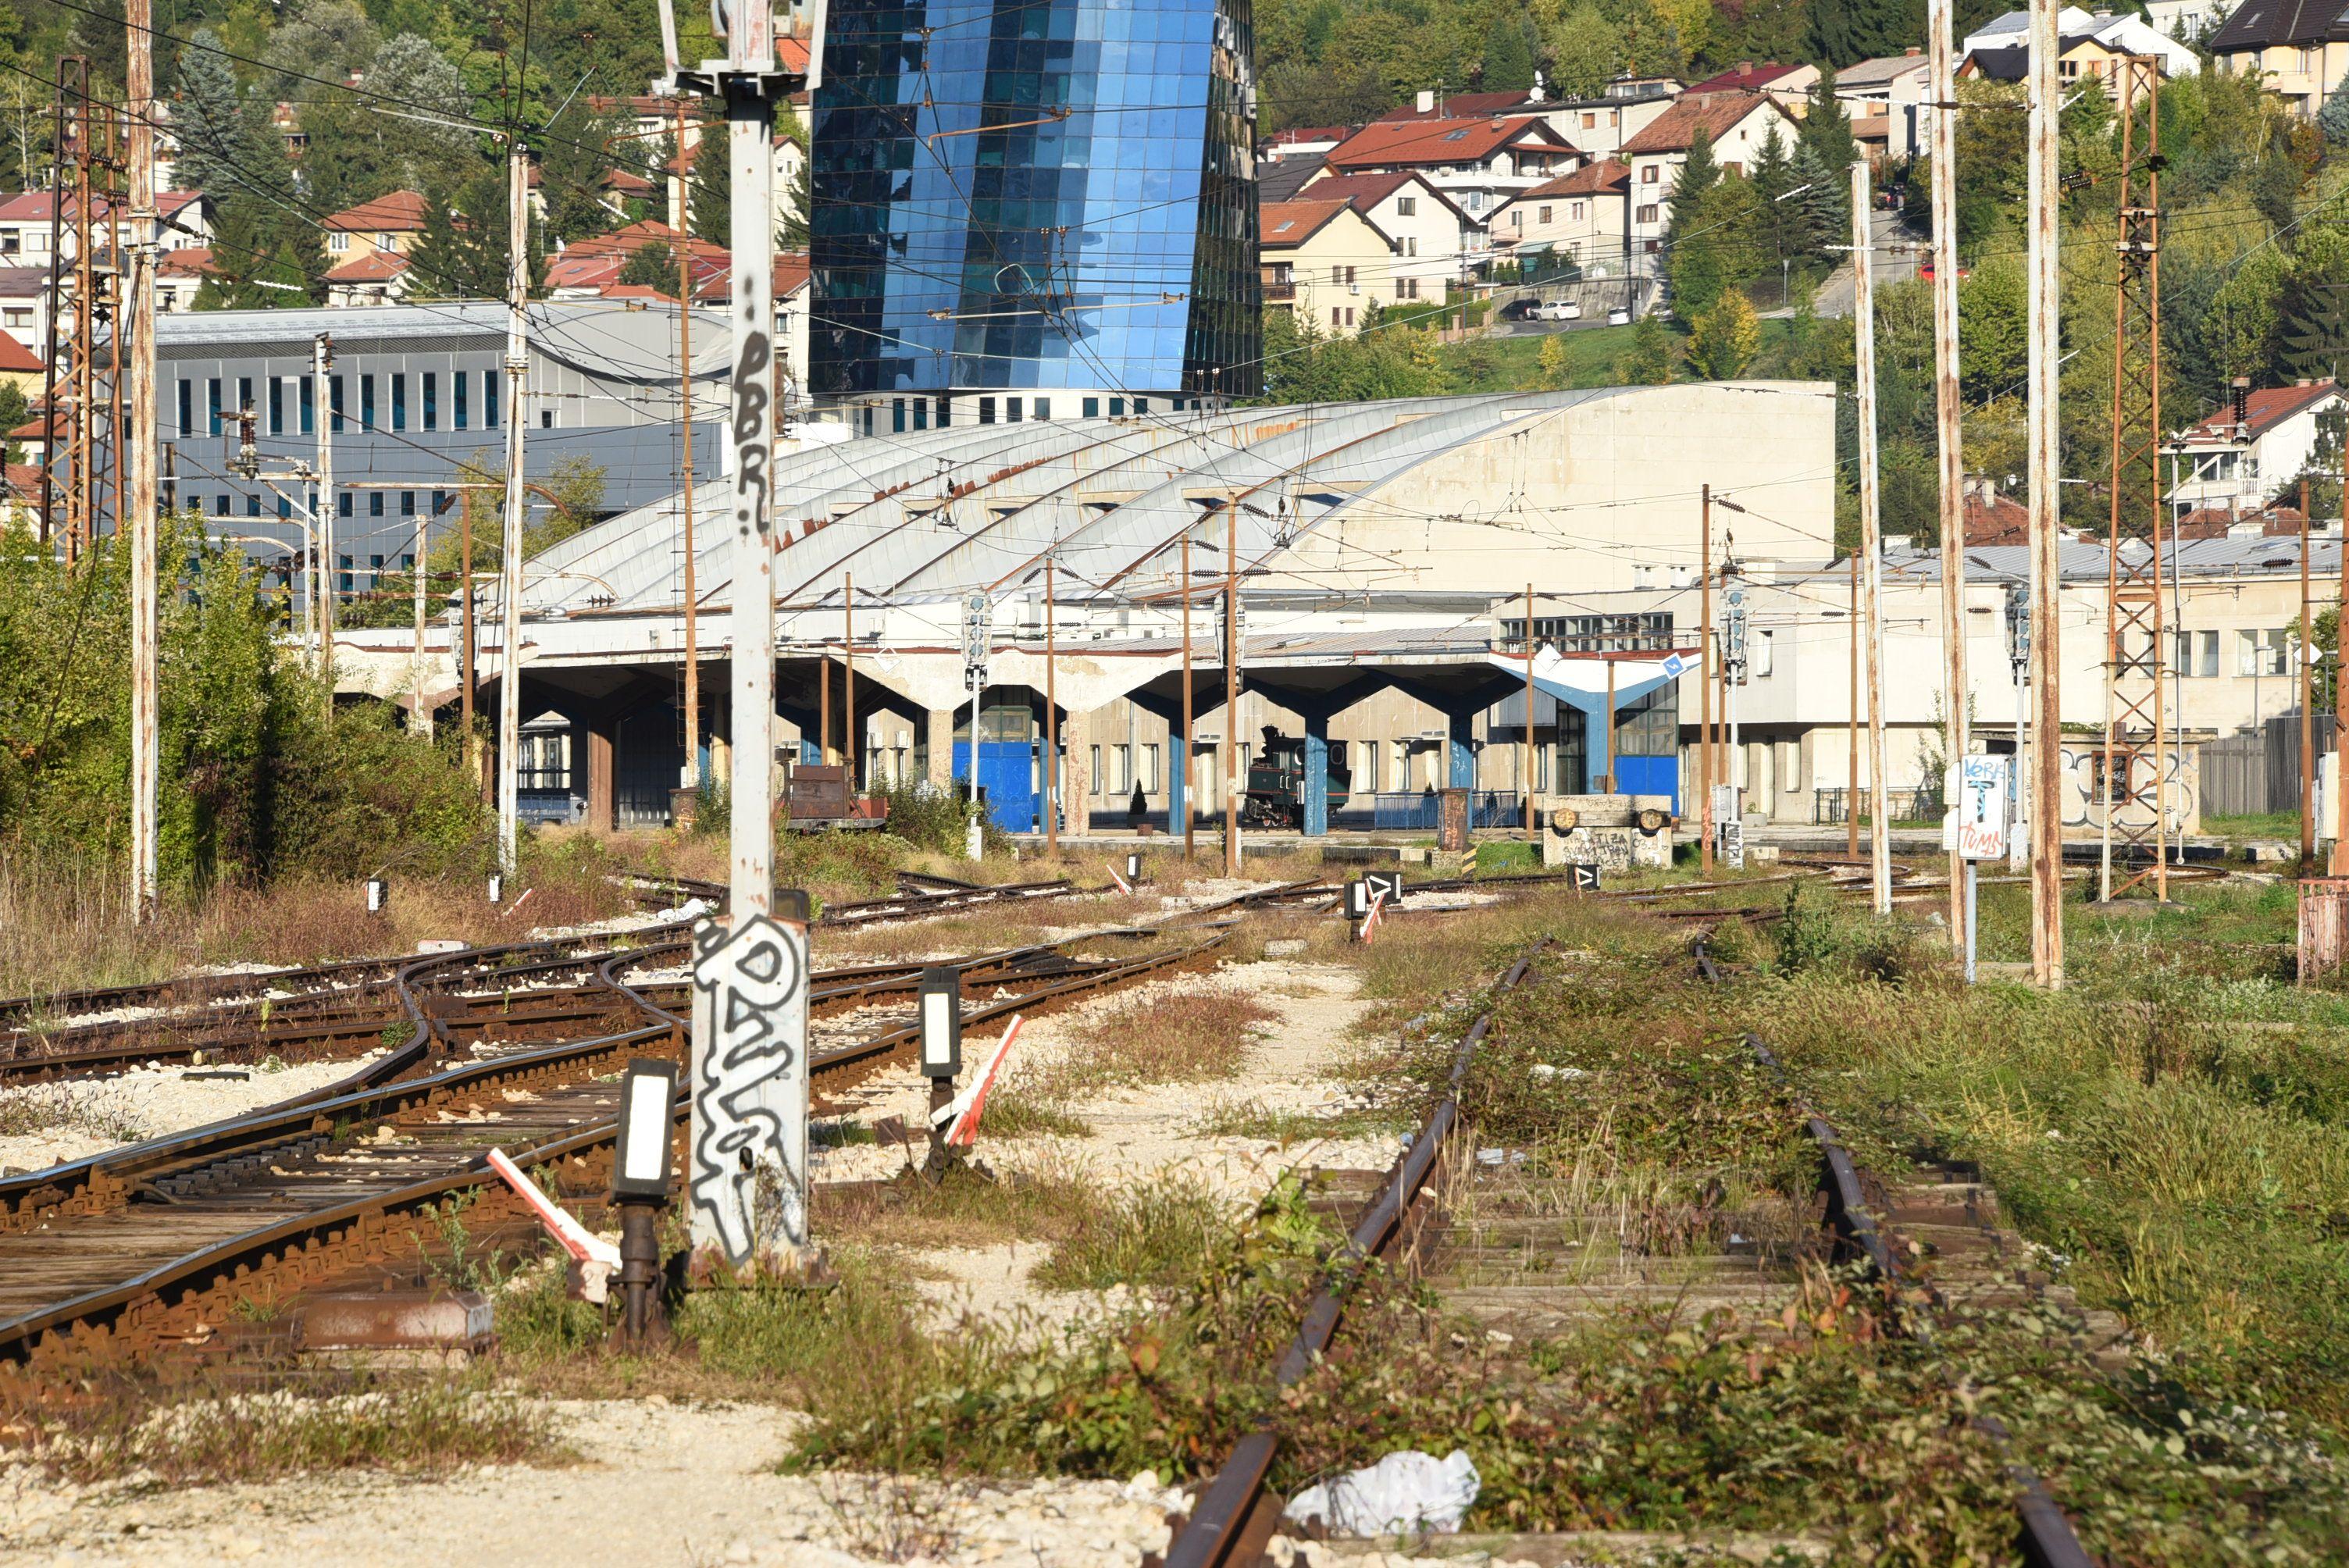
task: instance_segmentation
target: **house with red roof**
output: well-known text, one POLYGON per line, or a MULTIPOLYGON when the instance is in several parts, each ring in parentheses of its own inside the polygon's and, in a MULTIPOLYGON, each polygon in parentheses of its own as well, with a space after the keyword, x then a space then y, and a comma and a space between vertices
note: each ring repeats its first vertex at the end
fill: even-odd
POLYGON ((1820 80, 1820 69, 1814 64, 1785 65, 1774 62, 1740 61, 1735 67, 1690 86, 1686 90, 1690 95, 1733 92, 1765 94, 1797 119, 1806 112, 1810 94, 1820 80))
POLYGON ((12 385, 24 394, 29 402, 37 397, 44 376, 44 362, 37 354, 11 336, 0 333, 0 385, 12 385))
POLYGON ((1260 210, 1260 265, 1266 307, 1292 310, 1301 325, 1310 322, 1326 336, 1350 336, 1360 329, 1371 305, 1392 302, 1392 284, 1385 271, 1392 253, 1392 240, 1345 199, 1302 200, 1266 204, 1260 210))
MULTIPOLYGON (((610 232, 573 242, 548 263, 546 279, 550 296, 559 298, 610 297, 629 259, 638 252, 656 245, 669 252, 672 270, 680 243, 688 254, 697 302, 709 297, 709 291, 715 285, 721 299, 730 268, 728 250, 709 242, 679 235, 666 223, 647 219, 610 232)), ((673 271, 660 286, 667 298, 675 299, 676 284, 673 271)))
POLYGON ((1485 262, 1486 231, 1423 175, 1415 171, 1338 175, 1325 172, 1300 191, 1295 199, 1313 201, 1345 201, 1389 239, 1392 256, 1376 275, 1376 293, 1381 300, 1400 302, 1444 298, 1446 281, 1462 277, 1464 257, 1470 271, 1485 262))
POLYGON ((2253 389, 2239 387, 2228 404, 2179 432, 2170 442, 2172 484, 2166 500, 2178 513, 2256 514, 2310 464, 2323 429, 2333 428, 2337 440, 2349 401, 2331 378, 2301 381, 2292 386, 2253 389))
POLYGON ((1701 92, 1692 89, 1624 146, 1622 156, 1630 170, 1630 273, 1649 276, 1661 270, 1661 243, 1671 219, 1669 196, 1700 132, 1710 138, 1714 160, 1726 170, 1743 173, 1751 170, 1770 131, 1775 128, 1790 150, 1796 129, 1792 117, 1767 93, 1742 91, 1701 92))
MULTIPOLYGON (((78 258, 78 204, 71 193, 37 191, 0 195, 0 266, 49 265, 52 222, 56 223, 58 255, 67 263, 78 258)), ((211 244, 213 212, 210 200, 201 191, 164 191, 157 199, 162 223, 158 241, 163 250, 211 244)), ((119 221, 128 240, 129 211, 127 201, 99 196, 90 203, 89 220, 97 249, 112 250, 107 226, 119 221)))
MULTIPOLYGON (((1420 173, 1482 228, 1488 222, 1490 213, 1515 193, 1568 172, 1585 160, 1578 149, 1541 119, 1433 118, 1422 119, 1372 121, 1327 154, 1324 176, 1405 172, 1420 173)), ((1310 182, 1299 195, 1310 199, 1310 182)))
POLYGON ((1495 259, 1514 259, 1549 276, 1560 270, 1555 263, 1571 262, 1588 277, 1624 276, 1625 259, 1630 253, 1630 167, 1620 159, 1606 159, 1520 193, 1494 214, 1491 231, 1495 259))

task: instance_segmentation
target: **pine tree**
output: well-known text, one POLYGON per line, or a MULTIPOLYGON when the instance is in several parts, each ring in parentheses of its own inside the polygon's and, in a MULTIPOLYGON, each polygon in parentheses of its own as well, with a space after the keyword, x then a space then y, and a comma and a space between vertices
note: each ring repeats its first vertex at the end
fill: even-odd
POLYGON ((508 208, 507 178, 502 161, 478 160, 459 179, 426 189, 427 211, 435 218, 410 255, 413 293, 444 298, 500 299, 505 294, 508 208))
POLYGON ((237 142, 243 112, 233 68, 211 28, 198 28, 180 52, 177 98, 172 108, 173 129, 181 147, 173 178, 180 189, 220 193, 225 182, 223 177, 237 142))
POLYGON ((639 246, 627 254, 616 280, 623 285, 646 285, 674 296, 678 285, 677 256, 667 244, 656 242, 639 246))
POLYGON ((690 236, 722 245, 730 243, 730 175, 728 158, 728 134, 722 126, 700 135, 688 178, 690 236))
POLYGON ((2316 123, 2329 146, 2336 148, 2349 144, 2349 77, 2345 78, 2329 94, 2316 117, 2316 123))
POLYGON ((606 231, 611 225, 612 211, 603 205, 605 181, 616 164, 605 144, 616 129, 585 108, 583 98, 576 98, 549 127, 540 145, 540 191, 545 204, 544 228, 551 238, 567 242, 606 231))
POLYGON ((1700 124, 1693 132, 1684 163, 1677 172, 1669 198, 1670 211, 1665 236, 1668 249, 1688 223, 1688 216, 1721 179, 1722 171, 1713 151, 1713 142, 1709 131, 1700 124))
POLYGON ((2349 284, 2335 283, 2304 284, 2282 325, 2281 363, 2286 375, 2296 379, 2330 377, 2340 381, 2349 370, 2349 284))
POLYGON ((1616 362, 1615 373, 1618 385, 1665 385, 1671 380, 1671 356, 1670 342, 1660 321, 1652 315, 1642 316, 1633 327, 1630 348, 1616 362))
POLYGON ((1481 86, 1487 91, 1521 90, 1531 88, 1536 62, 1525 23, 1517 15, 1505 11, 1495 14, 1485 43, 1481 86))
POLYGON ((1793 264, 1806 262, 1813 248, 1802 198, 1809 192, 1795 193, 1802 182, 1778 127, 1772 125, 1755 160, 1752 180, 1756 206, 1755 241, 1764 261, 1784 275, 1793 264))
POLYGON ((217 215, 212 243, 213 271, 198 292, 194 308, 285 308, 316 303, 324 299, 326 265, 321 233, 309 221, 299 199, 285 141, 273 121, 273 102, 256 93, 249 95, 238 118, 233 147, 220 169, 212 190, 217 215))

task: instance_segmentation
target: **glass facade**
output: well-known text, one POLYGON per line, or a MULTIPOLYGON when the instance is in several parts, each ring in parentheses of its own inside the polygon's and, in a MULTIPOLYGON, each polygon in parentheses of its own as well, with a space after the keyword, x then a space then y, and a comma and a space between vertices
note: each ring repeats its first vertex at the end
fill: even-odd
POLYGON ((812 112, 811 390, 828 401, 904 393, 1072 389, 1221 399, 1257 391, 1260 346, 1250 0, 833 0, 827 15, 824 73, 812 112))

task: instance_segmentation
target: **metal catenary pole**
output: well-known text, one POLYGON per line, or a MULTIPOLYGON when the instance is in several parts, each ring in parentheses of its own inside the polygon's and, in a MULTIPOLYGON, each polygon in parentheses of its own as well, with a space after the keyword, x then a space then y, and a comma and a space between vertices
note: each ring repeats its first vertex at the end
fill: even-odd
MULTIPOLYGON (((730 135, 732 355, 734 525, 732 586, 733 771, 731 799, 731 910, 736 918, 769 913, 772 908, 775 633, 772 578, 774 523, 771 491, 778 375, 772 335, 773 184, 772 132, 777 88, 765 5, 755 3, 736 7, 735 34, 730 36, 730 68, 722 79, 730 135)), ((978 730, 974 723, 972 753, 976 778, 978 730)))
POLYGON ((681 430, 680 499, 682 512, 684 670, 683 675, 683 722, 688 782, 698 789, 706 783, 701 759, 697 574, 694 509, 694 474, 691 324, 693 277, 688 211, 688 189, 684 176, 687 101, 681 93, 675 99, 678 159, 676 176, 679 303, 678 324, 681 430))
POLYGON ((1713 869, 1713 840, 1715 828, 1713 805, 1713 766, 1712 693, 1714 654, 1712 614, 1711 485, 1701 485, 1700 660, 1699 668, 1700 708, 1699 744, 1700 760, 1700 862, 1702 874, 1710 875, 1713 869))
POLYGON ((1528 840, 1537 841, 1532 769, 1535 693, 1534 664, 1536 648, 1533 585, 1528 583, 1526 590, 1525 653, 1526 657, 1525 715, 1521 737, 1520 761, 1520 784, 1524 796, 1524 829, 1528 840))
POLYGON ((1861 660, 1863 636, 1858 550, 1855 547, 1849 557, 1849 614, 1850 633, 1847 717, 1847 775, 1846 801, 1847 855, 1856 859, 1858 853, 1859 786, 1859 737, 1861 660))
MULTIPOLYGON (((1966 650, 1966 582, 1956 219, 1956 111, 1954 108, 1953 0, 1929 0, 1930 170, 1936 375, 1936 410, 1940 468, 1943 637, 1946 653, 1944 703, 1951 764, 1957 767, 1971 747, 1966 650)), ((1971 910, 1959 887, 1960 858, 1953 847, 1950 857, 1951 938, 1963 943, 1971 933, 1971 910)))
POLYGON ((1187 863, 1195 852, 1195 802, 1191 792, 1195 774, 1194 758, 1195 754, 1193 676, 1191 550, 1191 531, 1186 528, 1182 538, 1180 552, 1183 580, 1181 597, 1183 623, 1182 630, 1183 820, 1184 854, 1187 863))
POLYGON ((2057 215, 2059 187, 2058 139, 2060 111, 2058 0, 2031 0, 2028 56, 2027 193, 2027 411, 2030 525, 2032 546, 2032 676, 2035 702, 2033 728, 2038 738, 2031 793, 2033 977, 2042 986, 2060 986, 2063 981, 2059 648, 2057 531, 2060 519, 2059 344, 2057 324, 2060 297, 2057 215))
POLYGON ((1224 498, 1226 519, 1226 563, 1225 605, 1225 640, 1226 736, 1223 761, 1226 776, 1225 796, 1225 875, 1237 878, 1241 868, 1240 807, 1246 786, 1246 771, 1240 741, 1239 671, 1242 656, 1237 600, 1237 502, 1232 497, 1224 498))
POLYGON ((336 592, 331 573, 338 500, 334 480, 332 432, 339 414, 332 400, 330 370, 334 363, 331 335, 320 332, 314 337, 312 371, 318 498, 315 506, 316 542, 308 566, 307 590, 317 631, 316 666, 322 685, 324 702, 331 708, 333 698, 332 655, 336 592))
POLYGON ((498 864, 502 872, 511 877, 516 870, 519 803, 519 732, 521 721, 523 569, 525 506, 524 449, 526 377, 528 363, 526 305, 528 263, 527 148, 521 135, 509 137, 507 307, 508 322, 504 366, 508 390, 501 579, 502 649, 497 754, 498 864))
POLYGON ((2030 593, 2025 584, 2009 585, 2006 611, 2015 732, 2015 769, 2013 788, 2011 792, 2013 826, 2008 847, 2009 871, 2020 874, 2029 870, 2029 851, 2027 842, 2029 758, 2029 717, 2027 682, 2029 664, 2030 593))
POLYGON ((39 500, 39 542, 46 547, 52 542, 57 521, 58 439, 57 369, 61 349, 60 320, 63 297, 63 214, 67 196, 63 164, 72 144, 65 108, 68 97, 77 92, 86 97, 88 61, 83 57, 65 56, 58 58, 52 120, 52 145, 57 164, 51 172, 48 233, 50 264, 46 291, 45 349, 43 373, 42 486, 39 500))
POLYGON ((1043 816, 1048 853, 1057 856, 1059 848, 1058 826, 1060 789, 1057 709, 1056 604, 1055 565, 1049 554, 1045 563, 1045 612, 1046 674, 1045 735, 1042 773, 1044 783, 1043 816))
POLYGON ((460 708, 461 742, 466 767, 478 793, 483 782, 476 726, 476 696, 479 678, 473 546, 473 490, 470 486, 460 491, 460 616, 461 620, 460 708))
POLYGON ((1858 407, 1858 466, 1868 730, 1871 886, 1873 909, 1878 915, 1890 913, 1889 827, 1883 707, 1881 560, 1870 230, 1868 166, 1862 160, 1850 166, 1854 232, 1852 242, 1855 285, 1856 380, 1858 407))
POLYGON ((126 85, 133 118, 129 150, 133 240, 129 332, 131 363, 130 589, 133 738, 130 815, 130 910, 133 920, 144 922, 153 914, 157 891, 160 769, 158 676, 160 652, 157 494, 155 280, 158 243, 151 0, 125 0, 128 57, 126 85))
POLYGON ((2340 592, 2337 602, 2334 676, 2335 757, 2333 844, 2328 866, 2331 875, 2349 874, 2349 449, 2345 449, 2339 542, 2340 592))
POLYGON ((843 685, 843 756, 849 791, 853 796, 858 791, 862 745, 857 727, 854 687, 854 633, 853 614, 854 593, 853 574, 843 573, 843 626, 844 657, 843 685))

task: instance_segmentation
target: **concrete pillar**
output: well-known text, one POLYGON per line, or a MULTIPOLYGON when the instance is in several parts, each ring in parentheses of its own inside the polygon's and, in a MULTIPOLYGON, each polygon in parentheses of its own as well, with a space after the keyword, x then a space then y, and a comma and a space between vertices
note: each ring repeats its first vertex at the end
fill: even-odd
POLYGON ((926 738, 928 782, 942 789, 950 788, 954 780, 953 767, 954 732, 957 713, 951 709, 926 709, 926 738))
POLYGON ((1302 799, 1302 834, 1308 837, 1320 837, 1328 833, 1329 720, 1326 714, 1310 713, 1304 717, 1302 799))
POLYGON ((1607 722, 1605 711, 1601 709, 1584 710, 1586 776, 1582 787, 1586 792, 1597 793, 1602 780, 1614 766, 1611 727, 1607 722))
POLYGON ((1092 785, 1090 765, 1090 738, 1092 731, 1092 714, 1066 713, 1061 719, 1061 740, 1064 755, 1061 785, 1065 830, 1074 835, 1090 831, 1090 796, 1092 785))
POLYGON ((1475 756, 1473 745, 1475 712, 1447 714, 1449 763, 1448 777, 1450 788, 1474 789, 1475 785, 1475 756))
POLYGON ((615 749, 616 717, 607 713, 587 722, 587 746, 588 802, 585 826, 593 832, 608 833, 616 828, 616 765, 615 749))

